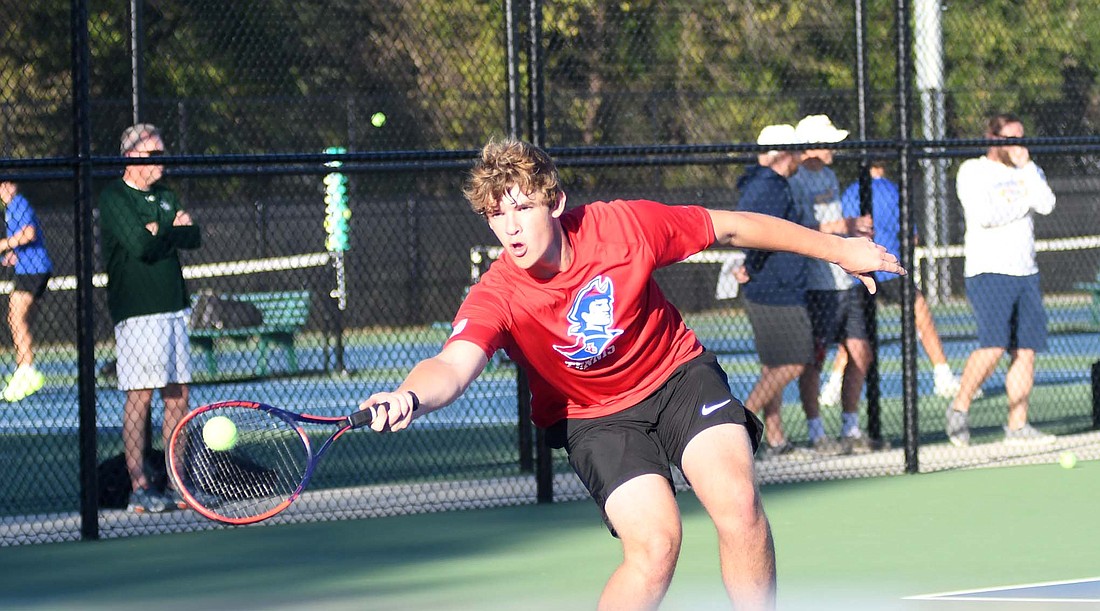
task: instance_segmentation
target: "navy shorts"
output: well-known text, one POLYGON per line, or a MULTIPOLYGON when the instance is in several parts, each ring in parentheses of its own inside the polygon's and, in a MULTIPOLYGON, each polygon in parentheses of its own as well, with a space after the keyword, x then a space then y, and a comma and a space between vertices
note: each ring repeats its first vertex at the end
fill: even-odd
POLYGON ((864 304, 866 289, 861 283, 846 290, 834 291, 807 291, 807 308, 809 312, 813 330, 816 357, 819 364, 824 360, 825 350, 828 345, 839 343, 847 339, 869 339, 869 334, 864 304))
POLYGON ((986 273, 966 278, 967 297, 972 306, 977 324, 979 346, 983 348, 999 347, 1009 350, 1019 348, 1043 351, 1047 346, 1047 316, 1043 305, 1038 274, 1020 276, 986 273))
POLYGON ((46 291, 51 274, 46 273, 44 274, 16 274, 14 277, 14 290, 31 293, 35 299, 40 298, 46 291))
POLYGON ((763 425, 730 391, 726 375, 711 352, 704 353, 677 368, 659 389, 635 406, 611 415, 589 419, 564 419, 546 429, 547 441, 551 447, 567 449, 571 465, 602 510, 608 497, 618 486, 640 475, 659 474, 673 484, 670 462, 680 468, 684 449, 694 436, 713 425, 735 423, 747 427, 754 453, 761 439, 763 425))

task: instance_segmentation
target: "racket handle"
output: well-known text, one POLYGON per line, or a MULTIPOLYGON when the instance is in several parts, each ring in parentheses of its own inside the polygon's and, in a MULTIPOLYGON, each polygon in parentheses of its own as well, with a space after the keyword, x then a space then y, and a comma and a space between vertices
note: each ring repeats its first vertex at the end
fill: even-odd
MULTIPOLYGON (((375 419, 377 412, 374 406, 370 406, 365 410, 360 410, 353 413, 347 417, 346 422, 353 429, 369 425, 375 419)), ((419 399, 415 393, 411 391, 407 391, 411 398, 414 412, 418 410, 420 404, 419 399)))

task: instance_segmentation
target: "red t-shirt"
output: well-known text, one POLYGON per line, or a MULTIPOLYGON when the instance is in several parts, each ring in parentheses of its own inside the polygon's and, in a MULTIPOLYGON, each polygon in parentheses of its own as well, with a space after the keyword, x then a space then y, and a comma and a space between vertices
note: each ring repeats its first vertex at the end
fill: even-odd
POLYGON ((657 389, 677 367, 702 353, 702 345, 651 277, 654 270, 680 261, 710 246, 715 235, 708 211, 699 206, 670 206, 645 200, 590 203, 562 214, 561 223, 575 255, 569 268, 548 279, 537 279, 515 265, 507 254, 497 260, 471 289, 456 315, 450 341, 465 340, 480 346, 488 357, 501 348, 528 372, 532 394, 532 420, 544 428, 564 418, 595 418, 631 408, 657 389))

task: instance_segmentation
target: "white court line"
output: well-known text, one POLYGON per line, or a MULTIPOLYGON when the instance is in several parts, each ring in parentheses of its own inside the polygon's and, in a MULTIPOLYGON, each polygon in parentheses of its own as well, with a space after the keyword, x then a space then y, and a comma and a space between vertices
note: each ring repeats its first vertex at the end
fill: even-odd
POLYGON ((1100 583, 1100 577, 1069 580, 1044 582, 988 588, 955 591, 933 594, 920 595, 905 597, 904 600, 953 600, 1003 602, 1040 602, 1093 603, 1100 602, 1100 598, 1052 598, 985 596, 976 597, 975 594, 1002 592, 1006 590, 1015 590, 1077 584, 1082 583, 1096 582, 1100 583))

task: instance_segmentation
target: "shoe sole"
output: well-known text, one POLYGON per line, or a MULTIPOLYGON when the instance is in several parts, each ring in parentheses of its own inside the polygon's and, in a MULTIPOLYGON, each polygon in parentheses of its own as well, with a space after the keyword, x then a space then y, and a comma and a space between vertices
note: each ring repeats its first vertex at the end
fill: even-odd
POLYGON ((952 437, 949 434, 948 438, 951 444, 956 447, 961 448, 969 447, 969 441, 967 440, 959 439, 952 437))

